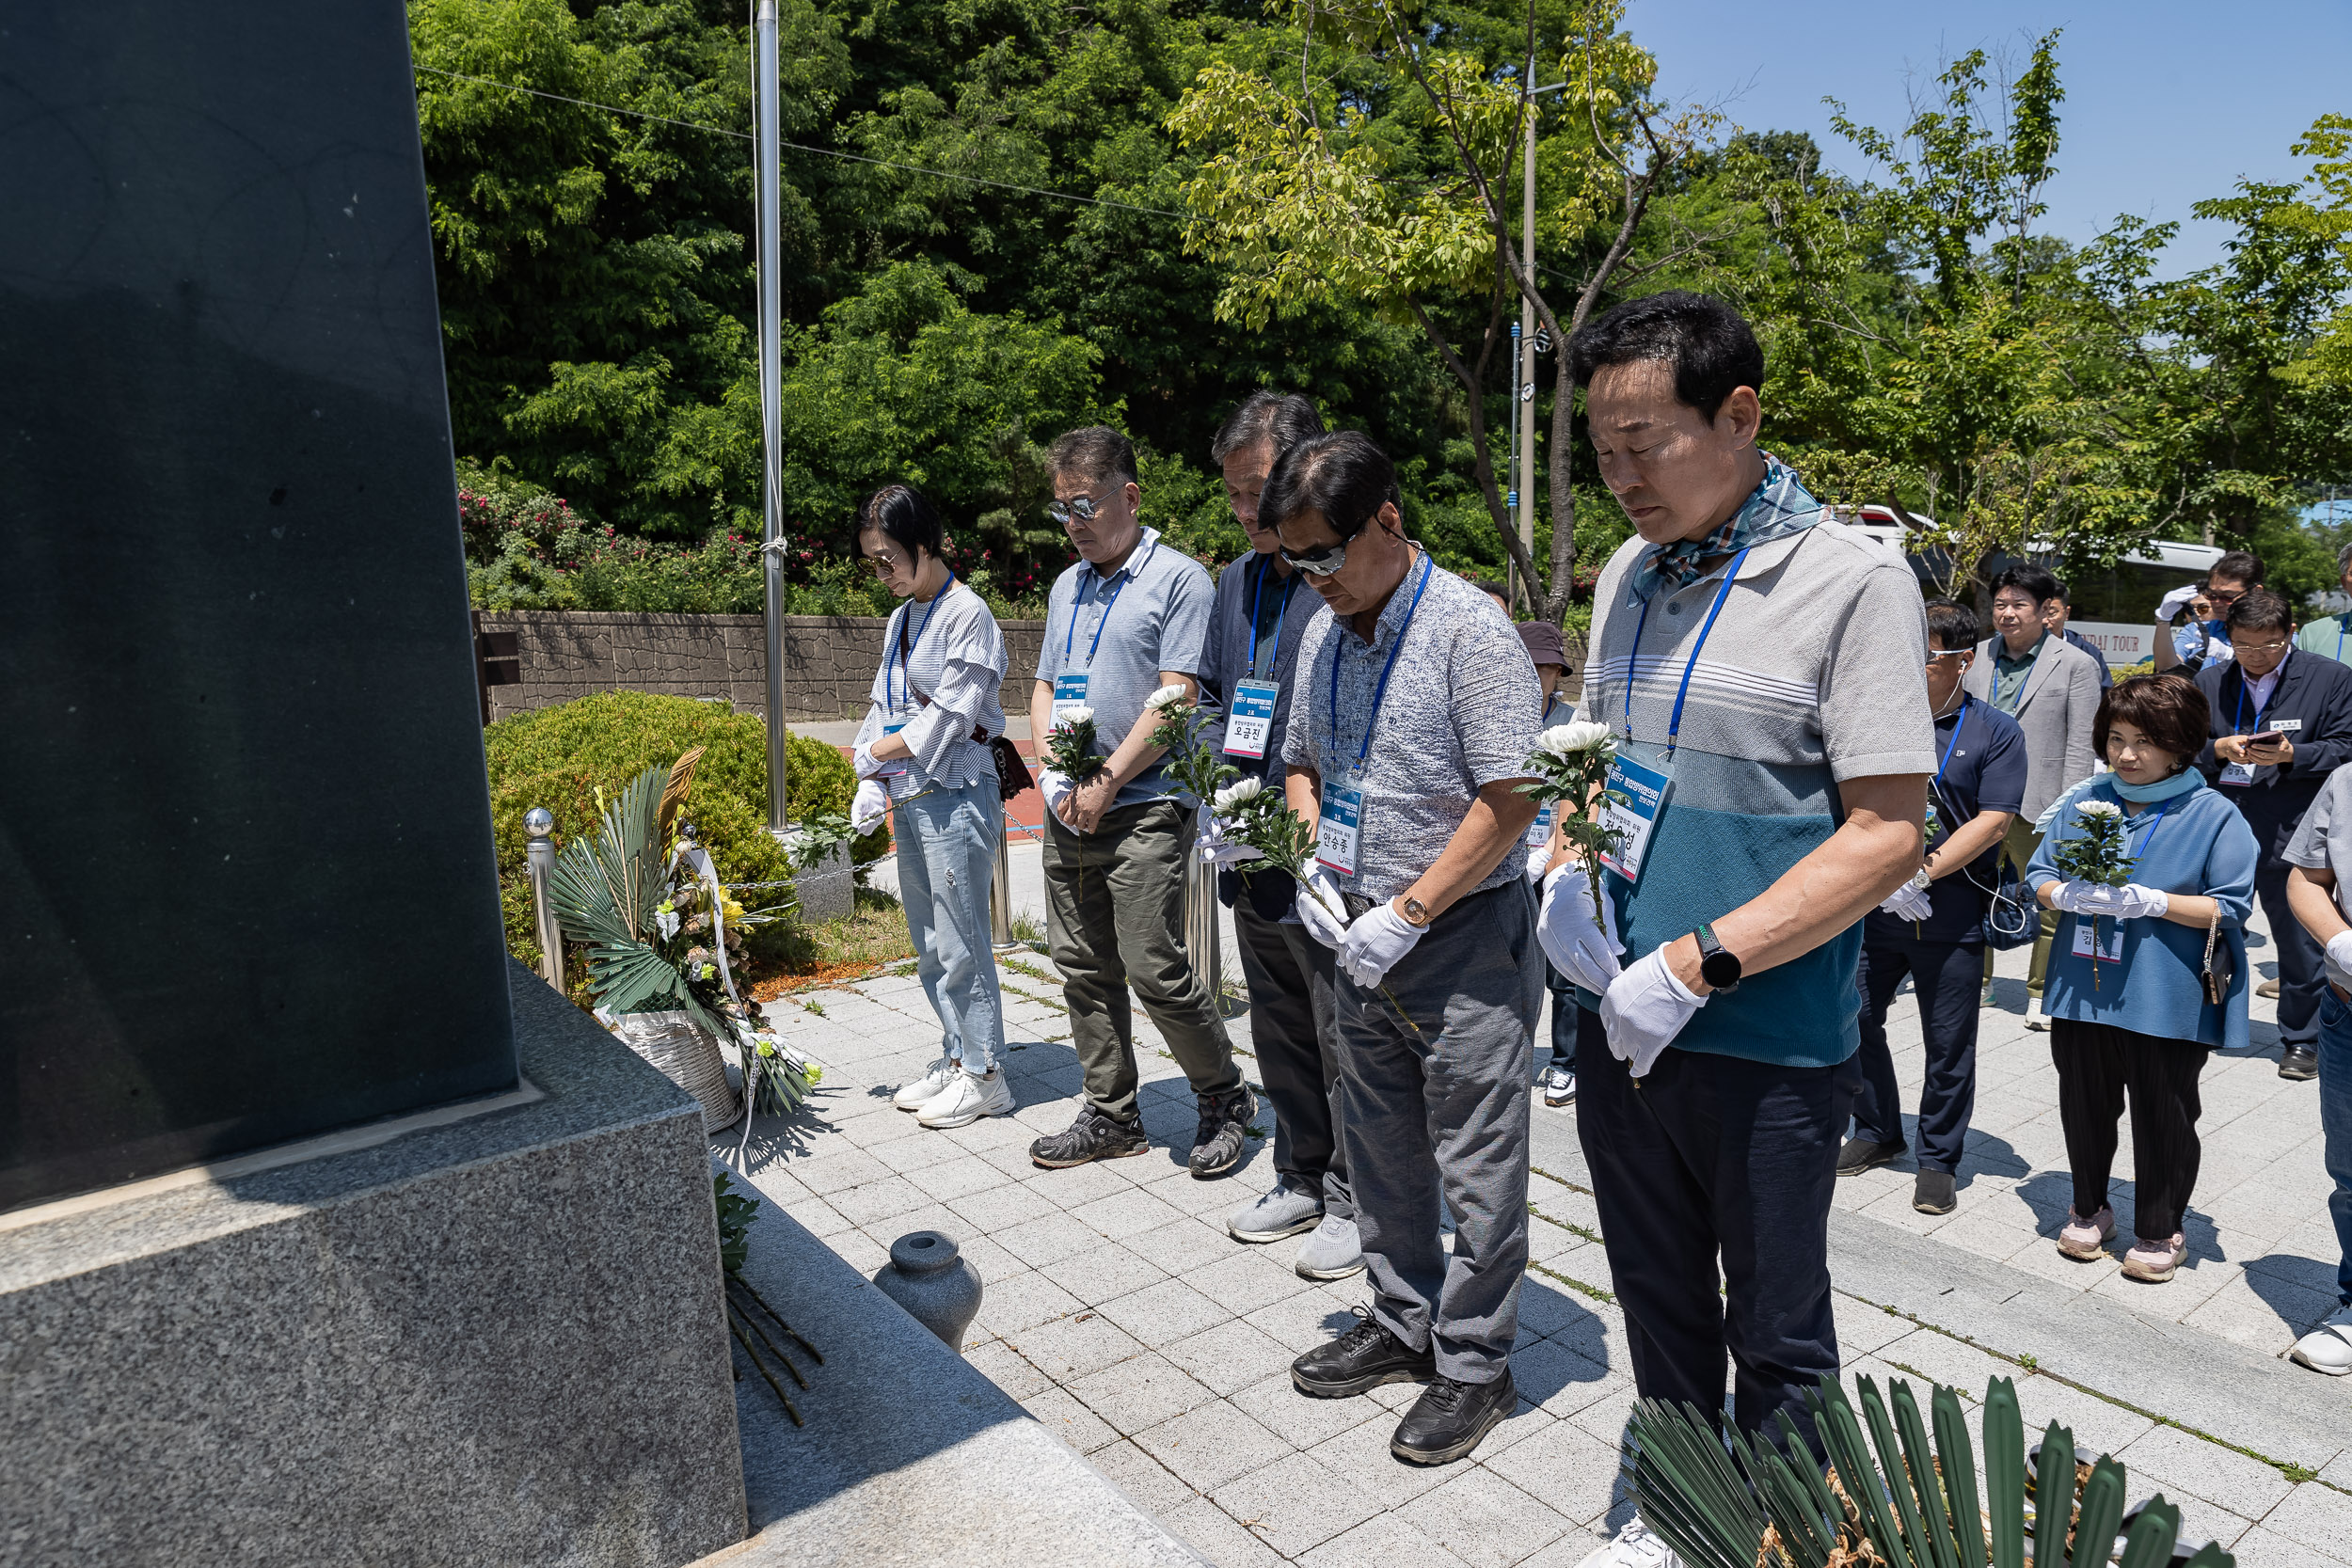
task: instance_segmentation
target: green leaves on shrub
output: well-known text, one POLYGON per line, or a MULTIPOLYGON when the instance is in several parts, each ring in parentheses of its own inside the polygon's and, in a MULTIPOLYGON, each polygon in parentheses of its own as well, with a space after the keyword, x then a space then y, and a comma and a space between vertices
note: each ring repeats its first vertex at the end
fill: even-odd
MULTIPOLYGON (((726 883, 787 880, 790 873, 784 851, 767 832, 766 730, 759 717, 733 713, 723 704, 634 691, 612 691, 501 720, 485 732, 503 915, 510 952, 534 966, 541 957, 533 929, 522 817, 532 806, 545 806, 554 816, 559 846, 572 834, 596 831, 598 788, 611 799, 645 767, 667 764, 693 746, 706 748, 684 808, 726 883)), ((856 784, 853 769, 834 746, 794 735, 787 760, 787 819, 848 810, 856 784)), ((746 938, 755 955, 790 937, 788 924, 779 922, 746 938)), ((887 850, 886 827, 860 841, 854 856, 861 863, 887 850)), ((741 899, 748 909, 774 900, 755 892, 741 899)))

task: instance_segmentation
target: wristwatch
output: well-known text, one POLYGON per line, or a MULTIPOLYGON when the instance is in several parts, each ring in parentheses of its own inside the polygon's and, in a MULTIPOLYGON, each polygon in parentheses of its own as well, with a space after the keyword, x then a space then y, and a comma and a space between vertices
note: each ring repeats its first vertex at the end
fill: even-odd
POLYGON ((1409 925, 1417 928, 1425 928, 1434 917, 1428 907, 1417 898, 1406 895, 1401 900, 1400 915, 1409 925))
POLYGON ((1712 991, 1728 993, 1737 990, 1743 972, 1740 959, 1720 943, 1708 924, 1701 924, 1693 934, 1703 956, 1699 973, 1712 991))

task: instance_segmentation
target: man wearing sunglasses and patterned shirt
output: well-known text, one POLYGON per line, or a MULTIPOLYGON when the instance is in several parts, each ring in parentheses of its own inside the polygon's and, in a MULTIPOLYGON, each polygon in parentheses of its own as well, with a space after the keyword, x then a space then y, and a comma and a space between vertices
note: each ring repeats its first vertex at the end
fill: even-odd
POLYGON ((1307 440, 1285 452, 1265 487, 1259 513, 1325 605, 1299 641, 1295 702, 1283 745, 1287 803, 1316 829, 1316 864, 1295 903, 1309 935, 1333 950, 1341 1135, 1374 1304, 1362 1324, 1293 1361, 1294 1386, 1310 1397, 1346 1398, 1401 1380, 1428 1384, 1391 1435, 1391 1453, 1411 1464, 1440 1465, 1467 1456, 1517 1402, 1509 1367, 1528 1245, 1528 1061, 1545 980, 1523 864, 1536 804, 1522 793, 1543 702, 1535 672, 1510 621, 1477 588, 1444 571, 1404 537, 1391 460, 1359 433, 1307 440), (1441 1201, 1456 1221, 1450 1247, 1438 1226, 1441 1201))
POLYGON ((1054 583, 1030 712, 1034 736, 1072 710, 1089 710, 1107 763, 1083 785, 1047 768, 1039 781, 1047 812, 1042 848, 1051 958, 1063 978, 1073 1045, 1084 1072, 1083 1104, 1070 1129, 1031 1145, 1032 1163, 1050 1170, 1145 1152, 1129 996, 1131 985, 1193 1086, 1200 1116, 1188 1164, 1194 1178, 1224 1177, 1239 1164, 1256 1102, 1242 1076, 1216 1001, 1180 946, 1184 862, 1193 846, 1193 800, 1164 774, 1144 702, 1166 684, 1198 696, 1215 589, 1204 568, 1141 525, 1134 448, 1117 431, 1093 426, 1063 435, 1048 454, 1056 499, 1049 509, 1082 558, 1054 583))

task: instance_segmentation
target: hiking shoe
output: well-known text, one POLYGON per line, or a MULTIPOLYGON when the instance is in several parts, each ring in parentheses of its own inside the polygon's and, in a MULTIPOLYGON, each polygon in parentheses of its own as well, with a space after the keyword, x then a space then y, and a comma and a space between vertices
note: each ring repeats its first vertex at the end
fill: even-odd
POLYGON ((1512 1413, 1518 1399, 1507 1365, 1499 1377, 1486 1383, 1468 1383, 1438 1374, 1397 1425, 1390 1449, 1395 1457, 1414 1465, 1438 1465, 1459 1460, 1472 1451, 1485 1435, 1512 1413))
POLYGON ((2314 1049, 2292 1045, 2282 1047, 2277 1075, 2283 1080, 2309 1081, 2318 1076, 2318 1063, 2314 1049))
POLYGON ((2127 1278, 2145 1283, 2160 1283, 2169 1281, 2185 1257, 2185 1236, 2176 1231, 2169 1239, 2138 1239, 2124 1256, 2121 1272, 2127 1278))
POLYGON ((1346 1278, 1363 1271, 1365 1266, 1356 1220, 1327 1214, 1300 1247, 1294 1268, 1302 1278, 1326 1281, 1346 1278))
POLYGON ((1068 1168, 1100 1159, 1133 1157, 1144 1153, 1149 1146, 1139 1117, 1132 1121, 1118 1120, 1089 1104, 1083 1106, 1071 1127, 1062 1133, 1034 1140, 1029 1150, 1033 1164, 1046 1169, 1068 1168))
POLYGON ((919 1125, 934 1130, 956 1129, 986 1117, 1011 1115, 1016 1106, 1006 1074, 1000 1069, 979 1077, 961 1070, 945 1091, 924 1105, 918 1115, 919 1125))
POLYGON ((1931 1215, 1951 1214, 1957 1208, 1955 1179, 1950 1173, 1922 1169, 1915 1179, 1913 1204, 1915 1211, 1931 1215))
POLYGON ((1907 1146, 1901 1142, 1884 1143, 1856 1137, 1848 1139, 1841 1148, 1836 1166, 1836 1174, 1840 1177, 1854 1175, 1893 1162, 1906 1152, 1907 1146))
POLYGON ((924 1105, 946 1090, 963 1072, 961 1064, 956 1058, 944 1055, 931 1063, 922 1077, 905 1084, 893 1094, 892 1102, 896 1109, 911 1113, 920 1111, 924 1105))
POLYGON ((1637 1518, 1628 1522, 1613 1539, 1582 1559, 1577 1568, 1683 1568, 1682 1560, 1637 1518))
POLYGON ((2111 1205, 2103 1205, 2089 1221, 2080 1216, 2070 1207, 2067 1224, 2058 1234, 2058 1246, 2062 1255, 2077 1260, 2096 1260, 2106 1256, 2106 1244, 2113 1234, 2115 1224, 2111 1205))
POLYGON ((1539 1077, 1538 1083, 1543 1092, 1543 1102, 1549 1108, 1559 1109, 1573 1105, 1576 1096, 1576 1079, 1572 1069, 1556 1064, 1547 1066, 1539 1077))
POLYGON ((1233 1212, 1227 1220, 1229 1234, 1238 1241, 1250 1243, 1271 1243, 1313 1228, 1323 1218, 1324 1207, 1321 1198, 1295 1182, 1292 1177, 1283 1173, 1270 1192, 1233 1212))
POLYGON ((2260 997, 2275 999, 2280 995, 2281 987, 2280 980, 2274 978, 2262 981, 2255 989, 2255 994, 2260 997))
POLYGON ((2352 1307, 2342 1307, 2298 1340, 2290 1353, 2291 1359, 2307 1368, 2333 1377, 2352 1372, 2352 1307))
POLYGON ((1258 1107, 1254 1095, 1246 1083, 1230 1092, 1197 1096, 1200 1117, 1188 1165, 1193 1178, 1203 1180, 1223 1176, 1238 1166, 1246 1151, 1247 1126, 1258 1107))
POLYGON ((1389 1383, 1423 1381, 1436 1376, 1432 1351, 1413 1349, 1376 1322, 1364 1307, 1354 1308, 1362 1320, 1342 1337, 1299 1354, 1292 1363, 1293 1385, 1302 1393, 1318 1398, 1354 1397, 1389 1383))

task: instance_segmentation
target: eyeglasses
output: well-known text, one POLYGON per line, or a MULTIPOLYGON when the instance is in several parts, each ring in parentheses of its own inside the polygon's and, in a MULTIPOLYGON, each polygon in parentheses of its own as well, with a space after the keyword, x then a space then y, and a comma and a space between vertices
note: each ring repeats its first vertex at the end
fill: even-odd
POLYGON ((2226 606, 2243 596, 2246 590, 2229 591, 2215 589, 2207 589, 2204 596, 2213 604, 2226 606))
POLYGON ((906 563, 891 551, 886 549, 873 553, 866 558, 867 564, 876 577, 883 577, 901 568, 906 563))
POLYGON ((2275 652, 2287 648, 2290 644, 2283 640, 2261 644, 2249 645, 2240 645, 2233 644, 2233 651, 2241 657, 2248 654, 2264 654, 2275 652))
POLYGON ((1320 577, 1332 575, 1343 569, 1346 562, 1347 545, 1343 542, 1324 548, 1304 552, 1295 552, 1283 546, 1279 552, 1285 561, 1294 567, 1308 574, 1320 577))
POLYGON ((1091 522, 1099 514, 1100 508, 1091 498, 1083 494, 1065 501, 1057 499, 1047 505, 1048 516, 1058 525, 1067 526, 1073 515, 1081 522, 1091 522))
POLYGON ((1927 664, 1931 665, 1943 659, 1954 659, 1967 657, 1974 651, 1969 649, 1936 651, 1928 652, 1925 657, 1927 664))

